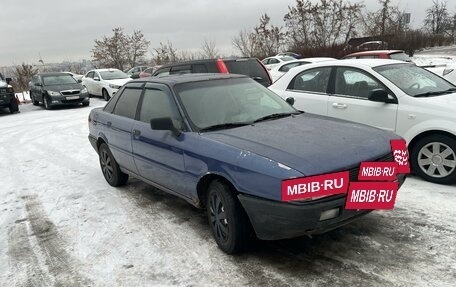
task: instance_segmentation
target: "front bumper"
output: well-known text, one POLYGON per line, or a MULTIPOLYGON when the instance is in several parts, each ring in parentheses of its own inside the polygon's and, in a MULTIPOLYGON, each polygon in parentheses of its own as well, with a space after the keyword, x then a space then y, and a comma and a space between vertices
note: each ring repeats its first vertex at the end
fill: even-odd
POLYGON ((11 94, 0 94, 0 107, 8 107, 10 106, 12 101, 15 100, 15 96, 11 94))
MULTIPOLYGON (((346 194, 337 195, 312 201, 300 202, 281 202, 273 201, 243 194, 239 194, 238 197, 242 205, 247 213, 258 238, 264 240, 275 240, 298 237, 304 235, 321 234, 349 223, 372 211, 373 210, 345 210, 346 194), (331 210, 333 211, 337 210, 335 217, 321 221, 322 213, 331 210)), ((399 186, 401 186, 405 180, 405 176, 401 174, 398 178, 399 186)))
POLYGON ((83 103, 89 103, 90 99, 88 94, 78 94, 80 95, 62 96, 50 96, 50 100, 51 100, 50 104, 54 106, 55 105, 71 105, 83 103))

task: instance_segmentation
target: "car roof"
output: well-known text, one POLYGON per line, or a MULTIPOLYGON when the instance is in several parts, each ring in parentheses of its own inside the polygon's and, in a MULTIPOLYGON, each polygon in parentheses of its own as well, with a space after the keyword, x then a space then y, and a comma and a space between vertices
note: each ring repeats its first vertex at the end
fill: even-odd
POLYGON ((140 82, 147 82, 160 83, 165 84, 169 86, 173 86, 179 84, 193 82, 214 80, 221 79, 244 78, 249 78, 248 76, 235 74, 206 73, 188 73, 190 74, 172 75, 160 76, 144 78, 134 80, 129 83, 140 82))
POLYGON ((159 69, 176 66, 181 65, 195 64, 202 63, 214 62, 220 59, 221 60, 225 62, 228 61, 245 60, 243 61, 252 60, 256 60, 256 58, 248 57, 234 57, 230 58, 215 58, 205 59, 191 60, 179 62, 170 63, 162 65, 158 68, 157 67, 157 71, 159 69))
POLYGON ((362 68, 372 68, 380 66, 388 65, 393 64, 411 64, 406 62, 397 60, 387 59, 341 59, 343 60, 321 61, 316 63, 312 63, 307 65, 302 65, 298 67, 293 68, 293 70, 306 70, 314 67, 337 66, 348 66, 362 68))
POLYGON ((42 73, 38 73, 37 76, 58 76, 67 75, 67 76, 69 75, 68 72, 46 72, 42 73))
POLYGON ((105 68, 101 69, 94 69, 89 71, 89 72, 94 71, 102 72, 107 71, 112 71, 117 70, 121 71, 119 69, 113 68, 105 68))
POLYGON ((352 53, 348 55, 344 56, 346 57, 353 56, 372 55, 378 55, 382 54, 383 55, 388 55, 396 53, 400 53, 405 52, 402 50, 373 50, 369 51, 364 51, 352 53))

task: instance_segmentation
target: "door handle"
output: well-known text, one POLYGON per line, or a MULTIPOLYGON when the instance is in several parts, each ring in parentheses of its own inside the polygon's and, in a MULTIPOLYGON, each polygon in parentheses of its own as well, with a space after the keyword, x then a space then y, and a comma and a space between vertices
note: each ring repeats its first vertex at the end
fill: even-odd
POLYGON ((108 121, 107 123, 107 127, 111 127, 112 126, 112 122, 108 121))
POLYGON ((335 108, 340 109, 346 109, 347 107, 347 105, 345 104, 338 103, 334 103, 331 105, 335 108))
POLYGON ((135 137, 136 139, 139 138, 140 134, 141 136, 141 131, 136 129, 134 129, 133 132, 134 139, 135 137))

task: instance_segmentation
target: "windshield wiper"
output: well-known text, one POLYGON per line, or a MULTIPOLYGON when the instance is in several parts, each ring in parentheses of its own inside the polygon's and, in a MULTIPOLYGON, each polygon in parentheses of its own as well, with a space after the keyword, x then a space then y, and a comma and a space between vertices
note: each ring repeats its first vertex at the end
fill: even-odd
POLYGON ((455 91, 456 91, 456 88, 449 88, 451 89, 440 91, 434 91, 418 94, 414 95, 414 97, 427 97, 432 96, 445 94, 452 93, 455 91))
POLYGON ((250 125, 253 123, 251 122, 235 122, 233 123, 227 123, 214 125, 210 126, 200 129, 201 132, 204 132, 217 130, 222 129, 226 129, 250 125))
POLYGON ((295 112, 293 113, 276 113, 266 116, 257 119, 253 122, 255 123, 267 120, 282 118, 287 117, 294 115, 296 115, 301 113, 303 112, 295 112))

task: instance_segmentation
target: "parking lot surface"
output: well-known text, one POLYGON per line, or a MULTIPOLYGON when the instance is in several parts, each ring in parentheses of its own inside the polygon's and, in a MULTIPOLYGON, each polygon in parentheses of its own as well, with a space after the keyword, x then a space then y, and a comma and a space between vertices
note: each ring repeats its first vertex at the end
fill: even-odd
POLYGON ((105 104, 104 100, 92 97, 91 106, 54 109, 49 111, 29 104, 20 105, 21 113, 10 115, 6 109, 0 111, 0 260, 0 286, 141 286, 162 285, 197 286, 328 286, 332 284, 339 286, 454 286, 456 279, 456 186, 441 186, 410 176, 400 190, 394 211, 375 211, 355 222, 323 235, 278 241, 256 241, 249 252, 236 256, 229 256, 220 251, 212 238, 204 211, 198 210, 179 199, 134 179, 122 188, 114 188, 107 184, 100 170, 97 155, 89 143, 87 119, 90 109, 105 104))

